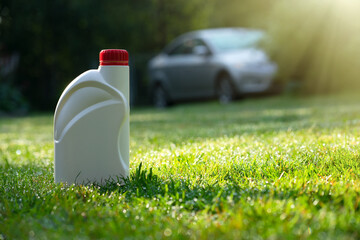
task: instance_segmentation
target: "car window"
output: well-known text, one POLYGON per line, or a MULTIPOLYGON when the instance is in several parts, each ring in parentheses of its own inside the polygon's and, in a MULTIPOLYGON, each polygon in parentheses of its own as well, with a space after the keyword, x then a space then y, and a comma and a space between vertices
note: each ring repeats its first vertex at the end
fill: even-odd
POLYGON ((193 54, 193 49, 197 46, 203 46, 207 47, 205 43, 200 39, 188 39, 186 40, 171 50, 170 50, 168 54, 171 55, 186 55, 193 54))
POLYGON ((219 51, 224 51, 240 49, 251 48, 258 47, 264 39, 264 33, 259 31, 251 31, 247 32, 241 31, 230 31, 232 32, 227 32, 220 34, 214 35, 210 35, 207 37, 207 41, 211 43, 214 48, 219 51))

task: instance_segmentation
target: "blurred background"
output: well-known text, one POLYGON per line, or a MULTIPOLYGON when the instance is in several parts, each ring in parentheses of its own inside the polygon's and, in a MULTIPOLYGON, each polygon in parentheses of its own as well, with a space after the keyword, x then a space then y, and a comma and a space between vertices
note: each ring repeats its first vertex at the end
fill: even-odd
POLYGON ((189 31, 206 28, 229 27, 240 27, 262 29, 270 36, 264 47, 271 59, 277 63, 278 69, 275 81, 286 91, 302 95, 315 94, 327 94, 348 91, 358 91, 360 87, 360 1, 356 0, 301 0, 171 0, 126 0, 122 1, 106 0, 101 1, 85 0, 34 0, 30 1, 18 0, 0 0, 0 112, 18 114, 34 111, 53 111, 60 94, 70 81, 83 72, 91 68, 97 68, 99 50, 107 48, 120 48, 127 49, 130 55, 132 105, 140 105, 149 104, 149 99, 147 65, 149 60, 177 36, 189 31))

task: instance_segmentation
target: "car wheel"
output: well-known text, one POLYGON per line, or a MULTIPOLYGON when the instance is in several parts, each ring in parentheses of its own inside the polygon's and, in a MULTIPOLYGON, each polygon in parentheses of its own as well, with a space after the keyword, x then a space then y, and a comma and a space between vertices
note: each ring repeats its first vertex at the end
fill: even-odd
POLYGON ((166 108, 169 104, 169 103, 166 91, 165 90, 161 85, 156 85, 153 94, 153 102, 155 107, 158 108, 166 108))
POLYGON ((218 83, 217 90, 217 94, 219 102, 223 104, 227 104, 234 100, 235 96, 235 94, 233 86, 229 77, 230 76, 224 75, 220 78, 220 79, 218 83))

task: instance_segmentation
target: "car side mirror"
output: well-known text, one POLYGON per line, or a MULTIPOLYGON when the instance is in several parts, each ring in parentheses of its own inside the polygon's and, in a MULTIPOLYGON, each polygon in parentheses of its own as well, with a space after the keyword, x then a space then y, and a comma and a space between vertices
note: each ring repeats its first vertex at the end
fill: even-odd
POLYGON ((210 52, 206 46, 200 45, 199 46, 195 46, 193 49, 193 54, 201 56, 206 56, 210 54, 210 52))

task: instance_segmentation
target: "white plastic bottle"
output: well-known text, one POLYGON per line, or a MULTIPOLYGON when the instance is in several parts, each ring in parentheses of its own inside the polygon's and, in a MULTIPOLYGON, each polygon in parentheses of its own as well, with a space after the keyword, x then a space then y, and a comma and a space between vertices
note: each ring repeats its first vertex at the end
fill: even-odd
POLYGON ((129 171, 129 78, 128 55, 127 50, 109 49, 100 51, 100 65, 98 69, 85 72, 79 76, 69 84, 60 97, 55 111, 54 122, 55 166, 55 183, 63 182, 67 184, 87 184, 91 183, 104 184, 109 180, 116 180, 128 177, 129 171))

